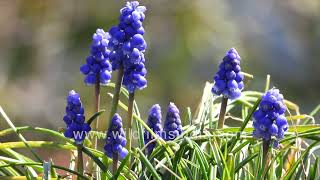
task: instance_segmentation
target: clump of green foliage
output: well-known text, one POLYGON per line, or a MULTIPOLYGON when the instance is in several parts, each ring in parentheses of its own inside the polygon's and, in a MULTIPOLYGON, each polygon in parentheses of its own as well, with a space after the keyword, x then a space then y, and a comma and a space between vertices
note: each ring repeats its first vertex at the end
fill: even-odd
MULTIPOLYGON (((238 99, 229 102, 226 111, 226 124, 224 128, 216 129, 217 125, 221 97, 213 96, 211 91, 212 83, 206 83, 201 100, 196 112, 192 113, 189 107, 183 111, 182 121, 184 132, 174 140, 166 142, 160 138, 156 138, 157 145, 151 154, 146 155, 143 132, 144 128, 152 134, 154 134, 141 117, 138 106, 138 102, 134 102, 133 121, 139 137, 130 151, 130 156, 122 160, 114 173, 111 172, 112 159, 105 156, 103 151, 93 148, 90 140, 86 139, 81 149, 83 153, 95 162, 96 172, 83 174, 76 170, 76 155, 70 157, 70 167, 61 167, 50 162, 46 162, 33 150, 37 148, 45 149, 50 148, 70 151, 70 154, 76 154, 77 146, 73 140, 65 138, 62 132, 44 128, 27 126, 16 127, 0 107, 1 118, 11 127, 0 131, 0 138, 16 134, 20 140, 16 142, 0 142, 0 149, 1 153, 0 160, 0 176, 23 176, 29 179, 42 176, 48 178, 69 178, 76 175, 80 179, 89 179, 93 177, 100 179, 202 179, 290 179, 294 178, 315 179, 319 174, 319 157, 316 152, 320 147, 320 125, 315 124, 313 116, 319 112, 320 104, 310 114, 301 114, 298 105, 288 100, 284 101, 288 109, 286 115, 290 126, 285 138, 281 140, 279 149, 269 148, 269 156, 267 161, 263 161, 262 142, 252 138, 252 115, 258 106, 263 92, 246 90, 242 92, 242 96, 238 99), (52 141, 33 141, 25 138, 23 134, 29 132, 41 135, 49 135, 55 139, 52 141), (34 157, 33 159, 14 150, 24 148, 30 150, 34 157), (127 166, 130 157, 132 166, 127 166)), ((97 137, 104 138, 104 133, 93 131, 91 138, 97 137)), ((87 120, 91 122, 105 111, 101 110, 87 120)), ((127 111, 129 107, 119 100, 118 107, 127 111)), ((122 87, 120 95, 129 98, 129 93, 122 87)), ((269 89, 270 78, 266 83, 266 90, 269 89)), ((245 78, 251 80, 252 76, 246 74, 245 78)), ((115 84, 111 83, 107 86, 114 88, 115 84)), ((109 92, 110 97, 114 95, 109 92)))

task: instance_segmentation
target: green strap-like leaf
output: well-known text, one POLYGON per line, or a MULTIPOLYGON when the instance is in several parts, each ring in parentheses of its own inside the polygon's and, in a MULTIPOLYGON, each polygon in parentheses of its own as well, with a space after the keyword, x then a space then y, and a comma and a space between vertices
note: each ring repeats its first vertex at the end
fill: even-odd
POLYGON ((89 126, 90 125, 91 125, 92 122, 104 112, 106 111, 103 109, 101 110, 98 112, 97 112, 89 118, 87 122, 89 126))
POLYGON ((153 166, 147 158, 140 149, 136 148, 138 149, 136 149, 140 156, 140 160, 144 163, 145 167, 149 170, 152 175, 152 177, 158 180, 161 180, 161 178, 154 167, 153 166))
MULTIPOLYGON (((42 162, 42 160, 27 143, 26 140, 22 134, 18 132, 16 128, 12 122, 4 111, 2 107, 0 105, 0 114, 1 114, 3 118, 7 123, 13 130, 18 136, 21 141, 24 142, 30 151, 35 157, 39 162, 42 162)), ((29 169, 33 175, 37 175, 36 174, 32 172, 35 172, 33 171, 30 169, 29 169)))
POLYGON ((98 165, 101 170, 105 172, 107 171, 107 167, 100 161, 98 157, 97 157, 89 150, 85 147, 82 147, 82 151, 86 154, 92 159, 93 159, 96 164, 98 165))
POLYGON ((249 162, 253 159, 258 156, 258 153, 255 153, 251 155, 242 160, 236 167, 235 170, 235 174, 249 162))

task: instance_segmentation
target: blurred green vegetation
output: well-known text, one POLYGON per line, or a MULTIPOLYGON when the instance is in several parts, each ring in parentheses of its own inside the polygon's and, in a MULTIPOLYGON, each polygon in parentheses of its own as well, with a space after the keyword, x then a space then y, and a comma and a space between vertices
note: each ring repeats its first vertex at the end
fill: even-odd
MULTIPOLYGON (((206 81, 211 81, 220 60, 230 47, 235 47, 242 57, 242 70, 256 76, 247 89, 262 90, 266 75, 270 74, 272 78, 272 84, 281 90, 288 100, 294 100, 302 107, 301 111, 307 113, 319 103, 320 33, 320 1, 309 0, 303 1, 279 1, 273 0, 269 1, 203 0, 192 1, 180 0, 144 0, 140 2, 147 7, 145 27, 148 46, 146 55, 148 74, 148 87, 142 91, 138 91, 136 96, 143 118, 152 104, 159 103, 165 112, 166 107, 170 101, 175 102, 183 112, 188 105, 194 110, 199 102, 203 87, 206 81)), ((126 1, 106 0, 81 1, 69 0, 37 0, 21 1, 0 1, 0 24, 2 28, 0 35, 0 103, 17 123, 55 128, 63 125, 62 117, 64 112, 65 102, 65 97, 70 89, 74 89, 80 92, 85 105, 87 114, 92 114, 93 87, 86 87, 83 83, 83 77, 79 71, 79 66, 83 64, 88 53, 92 35, 97 28, 109 29, 112 25, 116 24, 120 9, 126 1)), ((109 108, 111 102, 106 93, 107 88, 103 88, 103 101, 102 108, 109 108)))

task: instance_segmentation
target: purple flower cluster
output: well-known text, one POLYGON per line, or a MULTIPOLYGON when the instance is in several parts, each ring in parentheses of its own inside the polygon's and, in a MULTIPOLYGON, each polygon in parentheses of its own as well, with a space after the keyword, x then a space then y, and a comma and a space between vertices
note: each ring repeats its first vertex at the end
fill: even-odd
MULTIPOLYGON (((157 104, 156 104, 152 106, 149 112, 149 114, 147 124, 154 133, 160 137, 161 137, 163 128, 162 130, 161 119, 162 118, 161 111, 161 107, 157 104)), ((155 138, 148 132, 150 131, 145 130, 144 133, 144 138, 145 144, 146 144, 155 138)), ((156 145, 156 142, 151 142, 146 148, 148 153, 150 154, 156 145)))
POLYGON ((121 116, 120 118, 119 114, 115 114, 112 119, 111 122, 110 126, 107 132, 106 144, 104 147, 105 153, 108 157, 112 158, 114 153, 119 155, 121 159, 125 158, 127 156, 128 152, 126 148, 125 149, 126 143, 125 133, 122 127, 123 126, 121 116))
POLYGON ((240 62, 241 59, 235 48, 231 48, 226 54, 219 66, 219 71, 215 74, 214 79, 215 82, 213 88, 212 87, 212 92, 217 95, 221 95, 221 94, 226 98, 231 99, 235 99, 241 96, 241 91, 242 91, 244 87, 243 80, 243 74, 241 73, 240 62))
POLYGON ((174 103, 170 103, 168 107, 167 112, 166 119, 164 124, 163 139, 165 139, 167 141, 173 140, 182 133, 182 127, 179 113, 180 113, 178 108, 176 107, 174 103))
POLYGON ((277 146, 279 140, 283 138, 285 133, 288 129, 288 124, 284 114, 286 110, 286 106, 283 102, 284 99, 282 93, 281 95, 278 89, 271 89, 264 94, 260 103, 258 110, 255 111, 253 115, 253 123, 254 129, 253 136, 258 139, 262 139, 265 141, 269 141, 272 137, 276 138, 275 146, 277 146))
POLYGON ((104 32, 104 30, 102 29, 97 29, 92 38, 93 40, 91 46, 91 50, 90 54, 87 58, 86 60, 86 64, 85 64, 80 67, 80 71, 85 75, 84 83, 88 85, 93 85, 99 82, 101 84, 105 85, 110 81, 111 77, 112 67, 110 62, 109 61, 109 55, 110 51, 107 48, 109 41, 110 36, 108 32, 104 32))
POLYGON ((66 114, 63 119, 67 126, 67 128, 64 134, 66 138, 73 138, 77 144, 81 144, 91 129, 89 125, 85 122, 84 109, 82 105, 82 103, 80 99, 80 95, 73 90, 71 90, 68 95, 67 100, 66 114))
POLYGON ((109 57, 112 63, 113 70, 117 70, 122 66, 124 69, 123 85, 127 88, 128 91, 132 93, 137 89, 142 89, 147 86, 147 81, 145 77, 147 72, 144 64, 145 62, 144 53, 147 46, 143 36, 144 32, 144 28, 142 26, 142 22, 144 21, 146 8, 143 6, 139 6, 139 2, 135 1, 131 2, 127 2, 126 6, 120 10, 121 14, 119 18, 120 23, 116 26, 112 27, 109 31, 111 37, 108 46, 109 50, 111 51, 109 57))

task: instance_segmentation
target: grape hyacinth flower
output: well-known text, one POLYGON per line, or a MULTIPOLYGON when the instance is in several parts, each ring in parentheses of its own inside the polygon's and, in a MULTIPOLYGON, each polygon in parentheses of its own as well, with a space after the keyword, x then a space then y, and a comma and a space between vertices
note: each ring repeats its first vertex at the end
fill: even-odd
POLYGON ((110 62, 109 61, 109 55, 110 51, 107 48, 109 41, 110 36, 108 32, 106 32, 102 29, 97 29, 92 38, 91 50, 89 55, 86 60, 86 64, 85 64, 80 67, 80 71, 85 75, 84 83, 88 85, 94 85, 98 83, 105 85, 110 81, 111 77, 112 67, 110 62))
POLYGON ((217 95, 221 95, 221 94, 226 98, 231 99, 235 99, 241 96, 241 91, 242 91, 244 87, 243 80, 243 74, 241 73, 240 62, 241 59, 235 48, 231 48, 226 54, 219 66, 219 71, 215 74, 214 79, 215 82, 213 88, 212 87, 212 92, 217 95))
POLYGON ((255 111, 253 115, 253 125, 254 127, 253 136, 258 139, 262 139, 264 141, 270 141, 273 137, 275 138, 274 147, 278 147, 278 141, 284 137, 284 133, 288 130, 288 124, 285 116, 284 115, 286 108, 285 104, 283 102, 284 99, 282 93, 281 95, 278 89, 271 89, 265 93, 262 97, 258 110, 255 111))
POLYGON ((219 66, 219 71, 215 74, 214 79, 214 85, 212 88, 212 93, 216 95, 223 95, 221 103, 221 106, 219 116, 218 124, 217 128, 219 129, 223 128, 225 119, 225 116, 228 99, 232 99, 231 100, 239 98, 244 87, 243 78, 243 74, 241 73, 240 62, 241 59, 235 48, 231 48, 226 54, 219 66))
MULTIPOLYGON (((160 104, 154 104, 149 111, 149 114, 147 124, 150 128, 157 136, 161 137, 162 133, 162 128, 161 121, 162 117, 161 112, 161 107, 158 105, 160 104)), ((149 131, 145 130, 144 133, 144 138, 145 144, 149 143, 150 141, 154 139, 154 138, 150 133, 149 131)), ((153 151, 153 150, 156 145, 156 142, 152 142, 146 147, 148 155, 149 154, 153 151)))
POLYGON ((122 120, 120 116, 116 113, 113 117, 109 128, 107 132, 106 144, 104 147, 105 153, 108 157, 112 158, 114 154, 119 155, 121 159, 125 158, 127 156, 128 152, 126 148, 125 149, 126 144, 125 131, 124 133, 123 127, 122 120))
POLYGON ((67 127, 64 134, 66 138, 73 138, 77 144, 82 144, 83 141, 88 133, 89 133, 91 129, 89 125, 85 122, 84 109, 82 105, 82 103, 80 99, 80 95, 73 90, 71 90, 68 95, 67 100, 66 114, 63 119, 67 126, 67 127))
MULTIPOLYGON (((147 72, 144 63, 145 62, 144 53, 147 45, 143 37, 144 33, 144 29, 142 26, 142 22, 144 21, 146 8, 143 6, 139 6, 139 1, 134 1, 130 2, 127 2, 125 7, 120 10, 119 25, 113 27, 109 30, 110 38, 108 45, 108 49, 110 50, 109 57, 112 63, 113 70, 118 70, 118 76, 119 78, 116 84, 115 93, 116 100, 120 92, 121 82, 129 92, 128 115, 127 128, 127 149, 131 149, 131 138, 129 132, 131 132, 132 127, 132 123, 134 95, 135 90, 141 90, 147 86, 147 81, 145 77, 147 72)), ((130 162, 129 160, 127 166, 130 167, 130 162)), ((116 101, 114 104, 117 105, 116 101)))
POLYGON ((143 37, 144 32, 144 28, 142 26, 142 22, 144 21, 146 8, 143 6, 139 6, 139 2, 134 1, 132 2, 127 2, 126 6, 120 10, 121 14, 119 18, 120 22, 117 26, 112 27, 109 32, 111 37, 109 42, 108 47, 111 51, 109 56, 112 63, 113 70, 121 69, 119 68, 124 67, 124 77, 123 84, 131 94, 137 89, 142 89, 146 86, 147 82, 145 76, 147 71, 144 65, 145 60, 144 55, 145 50, 147 45, 143 37))
POLYGON ((163 137, 166 141, 170 141, 175 139, 178 136, 182 134, 182 127, 179 112, 180 114, 179 110, 174 103, 170 103, 168 107, 167 112, 166 118, 164 126, 163 137))

